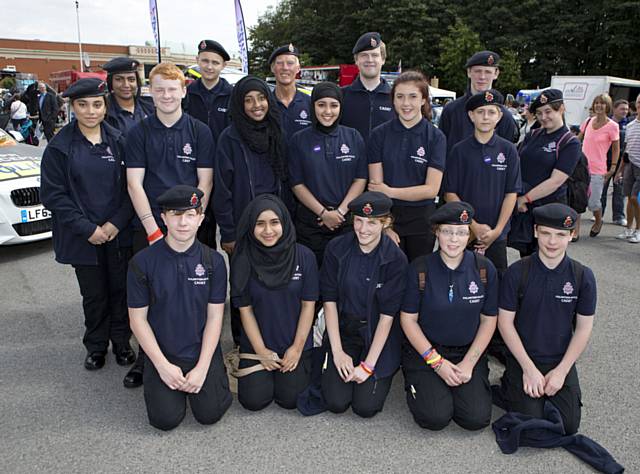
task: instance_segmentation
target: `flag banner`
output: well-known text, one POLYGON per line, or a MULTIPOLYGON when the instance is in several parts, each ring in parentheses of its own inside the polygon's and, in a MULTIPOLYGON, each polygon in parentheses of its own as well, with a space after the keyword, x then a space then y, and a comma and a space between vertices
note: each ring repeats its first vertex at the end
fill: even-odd
POLYGON ((151 24, 153 32, 158 55, 158 63, 162 62, 161 61, 161 57, 160 36, 157 5, 157 0, 149 0, 149 4, 151 24))
POLYGON ((237 32, 237 36, 239 49, 242 62, 242 71, 247 74, 249 70, 248 63, 248 55, 246 33, 245 26, 242 9, 240 2, 240 0, 234 0, 235 4, 235 9, 237 32))

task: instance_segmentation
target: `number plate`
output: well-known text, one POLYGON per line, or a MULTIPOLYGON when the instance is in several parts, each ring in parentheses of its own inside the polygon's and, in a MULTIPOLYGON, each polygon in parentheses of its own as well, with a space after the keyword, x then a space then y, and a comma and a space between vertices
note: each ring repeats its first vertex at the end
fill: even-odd
POLYGON ((23 209, 20 211, 21 221, 23 223, 41 220, 46 219, 51 217, 51 212, 44 208, 44 206, 39 206, 26 209, 23 209))

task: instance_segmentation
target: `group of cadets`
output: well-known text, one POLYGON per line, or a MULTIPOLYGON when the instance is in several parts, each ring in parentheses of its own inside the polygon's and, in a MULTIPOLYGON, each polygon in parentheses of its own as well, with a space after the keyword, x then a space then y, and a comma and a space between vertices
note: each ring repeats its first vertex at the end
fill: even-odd
POLYGON ((184 419, 187 397, 195 418, 204 425, 217 422, 232 403, 219 342, 229 280, 233 338, 240 351, 238 398, 244 408, 258 411, 274 401, 284 408, 298 407, 312 385, 319 382, 322 407, 339 414, 351 407, 359 416, 370 417, 382 410, 395 373, 402 366, 408 407, 418 425, 437 431, 453 421, 471 431, 489 425, 493 395, 488 379, 487 348, 497 326, 507 346, 503 383, 493 394, 508 409, 542 417, 545 398, 557 405, 568 433, 578 431, 581 394, 574 365, 589 340, 597 292, 592 271, 565 255, 578 217, 566 204, 565 182, 578 161, 578 144, 565 138, 561 91, 547 90, 532 105, 543 131, 528 134, 518 151, 516 127, 492 81, 498 78, 499 55, 486 50, 473 55, 465 65, 470 85, 464 96, 444 107, 440 130, 432 124, 427 78, 416 70, 402 73, 391 87, 380 76, 386 49, 379 33, 365 33, 352 50, 361 75, 345 89, 330 83, 318 83, 310 96, 297 89, 298 49, 291 44, 277 48, 268 60, 276 82, 274 93, 259 77, 247 76, 232 87, 220 75, 230 57, 220 43, 207 39, 199 43, 197 59, 202 77, 185 88, 185 77, 176 66, 161 62, 148 75, 153 106, 141 97, 137 61, 119 57, 106 64, 107 82, 85 78, 64 91, 76 116, 46 147, 42 162, 42 202, 52 212, 54 249, 58 262, 73 265, 80 287, 85 317, 86 370, 103 368, 110 341, 118 365, 133 365, 123 380, 126 387, 143 386, 150 424, 162 430, 172 429, 184 419), (519 232, 529 235, 520 260, 508 268, 506 250, 511 221, 520 219, 519 232), (314 350, 312 325, 319 319, 326 325, 321 344, 314 350), (222 248, 230 257, 229 276, 222 256, 214 250, 217 224, 222 248), (137 358, 130 345, 131 330, 140 344, 137 358), (438 194, 447 202, 437 209, 438 194))

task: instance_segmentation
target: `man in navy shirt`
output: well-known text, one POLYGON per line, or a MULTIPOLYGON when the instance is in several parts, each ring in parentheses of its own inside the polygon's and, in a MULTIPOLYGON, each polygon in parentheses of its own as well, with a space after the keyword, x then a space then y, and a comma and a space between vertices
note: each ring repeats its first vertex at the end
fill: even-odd
POLYGON ((500 298, 498 328, 511 353, 507 357, 505 373, 502 380, 502 394, 507 409, 543 419, 545 399, 551 402, 560 410, 566 434, 577 433, 581 415, 581 393, 575 363, 587 346, 592 330, 597 298, 595 277, 590 269, 569 258, 565 253, 573 235, 578 215, 573 209, 561 203, 551 203, 533 209, 535 232, 538 242, 538 251, 510 266, 502 281, 500 298))
POLYGON ((300 70, 299 51, 292 43, 275 49, 269 59, 270 68, 276 79, 275 93, 276 101, 282 117, 282 126, 288 140, 294 133, 311 125, 311 102, 310 95, 296 88, 296 77, 300 70))
MULTIPOLYGON (((187 95, 183 103, 185 112, 207 125, 210 129, 216 144, 221 131, 228 126, 230 122, 228 111, 229 103, 232 87, 221 75, 230 57, 222 45, 216 41, 205 39, 198 44, 197 62, 202 77, 187 86, 187 95)), ((199 240, 213 248, 216 248, 216 222, 212 207, 208 206, 205 212, 205 220, 198 233, 199 240)))
MULTIPOLYGON (((447 137, 447 144, 448 152, 452 149, 454 145, 473 134, 474 127, 465 109, 465 105, 468 99, 475 94, 491 89, 500 72, 498 66, 500 58, 497 53, 490 51, 481 51, 471 56, 465 65, 469 82, 468 88, 463 96, 449 103, 444 107, 440 121, 439 127, 447 137)), ((518 138, 518 129, 512 116, 507 109, 501 106, 503 115, 496 127, 496 133, 507 140, 516 143, 518 138)))
POLYGON ((162 210, 162 218, 167 228, 167 238, 138 253, 131 261, 127 282, 129 314, 132 330, 152 363, 147 365, 144 372, 144 397, 150 424, 160 430, 171 430, 180 424, 185 415, 187 397, 196 421, 203 424, 214 424, 224 415, 232 401, 219 343, 227 290, 227 272, 222 256, 196 241, 197 230, 203 219, 203 191, 191 186, 177 185, 157 198, 162 210))
MULTIPOLYGON (((150 244, 154 244, 163 238, 163 222, 160 217, 160 207, 157 201, 158 196, 177 184, 187 184, 198 188, 204 193, 203 204, 206 209, 211 190, 213 178, 213 158, 215 154, 215 145, 210 131, 207 126, 182 112, 181 101, 186 93, 184 75, 174 64, 162 63, 153 68, 149 76, 156 112, 133 127, 128 134, 125 151, 125 159, 127 170, 128 189, 137 217, 134 223, 133 248, 134 253, 150 244)), ((142 382, 142 368, 144 357, 139 357, 137 362, 126 377, 124 383, 126 387, 138 387, 142 382)))
POLYGON ((140 96, 141 81, 138 73, 139 61, 128 57, 116 57, 106 63, 102 67, 107 73, 107 83, 110 94, 108 101, 107 115, 105 120, 111 125, 119 130, 125 135, 134 125, 154 112, 153 102, 140 96))
POLYGON ((516 148, 512 143, 496 135, 495 130, 496 125, 503 116, 501 106, 504 101, 503 96, 497 91, 493 89, 473 95, 466 103, 467 114, 474 125, 474 134, 454 146, 448 158, 445 186, 445 197, 447 201, 466 201, 474 207, 476 214, 470 227, 476 239, 472 244, 475 249, 484 253, 494 264, 501 276, 506 270, 508 265, 506 247, 506 239, 509 228, 509 221, 515 205, 518 193, 521 189, 520 165, 516 148))
POLYGON ((394 114, 390 95, 391 87, 381 76, 381 72, 386 56, 386 48, 378 32, 370 32, 362 35, 357 41, 353 49, 354 61, 359 70, 359 74, 353 83, 343 89, 344 99, 344 109, 341 123, 346 126, 357 129, 367 144, 372 129, 393 118, 394 114))

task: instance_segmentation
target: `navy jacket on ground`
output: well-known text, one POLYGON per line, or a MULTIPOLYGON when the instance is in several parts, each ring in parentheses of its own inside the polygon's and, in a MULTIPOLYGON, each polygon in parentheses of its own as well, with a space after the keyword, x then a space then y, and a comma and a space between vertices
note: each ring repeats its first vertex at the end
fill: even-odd
POLYGON ((359 131, 366 144, 368 142, 371 131, 376 127, 395 117, 391 96, 390 98, 391 88, 387 82, 383 79, 375 90, 370 92, 362 85, 359 75, 351 85, 347 86, 342 89, 343 94, 342 113, 341 124, 353 128, 359 131))
MULTIPOLYGON (((469 118, 465 107, 467 100, 472 96, 468 90, 463 96, 449 103, 444 107, 440 121, 439 128, 447 136, 447 151, 450 152, 454 145, 472 135, 474 131, 474 127, 473 123, 469 118)), ((511 113, 504 107, 502 107, 503 116, 496 126, 496 133, 503 138, 511 142, 517 141, 518 129, 511 113)))
MULTIPOLYGON (((393 375, 400 365, 402 337, 398 318, 405 286, 405 278, 407 263, 406 256, 390 238, 383 234, 378 248, 380 263, 372 275, 366 298, 367 304, 366 313, 367 321, 366 332, 363 336, 367 352, 369 350, 381 313, 394 317, 393 325, 376 365, 375 377, 382 378, 393 375)), ((357 239, 354 231, 330 240, 326 248, 323 264, 321 268, 321 293, 323 301, 332 301, 337 303, 339 316, 346 297, 342 293, 345 287, 344 280, 349 277, 348 272, 350 255, 356 251, 357 239)))
POLYGON ((230 118, 228 112, 230 98, 233 87, 224 78, 220 78, 218 84, 210 91, 206 90, 200 79, 190 84, 187 88, 187 94, 183 103, 184 110, 190 115, 208 125, 216 142, 219 136, 222 132, 230 123, 230 118))
POLYGON ((580 434, 566 435, 559 410, 550 402, 546 400, 544 408, 544 419, 541 419, 515 412, 508 412, 492 424, 492 428, 496 436, 496 442, 504 454, 511 454, 516 452, 520 446, 546 448, 562 447, 601 472, 615 474, 624 472, 624 467, 617 463, 608 451, 603 447, 589 438, 580 434))
MULTIPOLYGON (((109 217, 103 222, 92 222, 88 217, 90 213, 81 197, 81 191, 72 176, 71 168, 75 149, 73 145, 77 124, 75 120, 63 128, 52 140, 44 151, 41 166, 41 196, 44 206, 52 212, 52 225, 54 249, 57 261, 64 264, 81 265, 97 265, 97 254, 94 246, 87 239, 95 232, 97 225, 101 225, 108 221, 115 225, 120 231, 117 237, 120 244, 130 244, 127 240, 127 227, 133 215, 133 208, 127 192, 126 171, 123 161, 123 136, 119 131, 105 123, 101 124, 103 140, 112 152, 116 160, 113 165, 119 167, 114 185, 121 190, 112 202, 112 207, 105 212, 109 217)), ((94 177, 98 180, 103 180, 107 177, 103 174, 94 177)))

